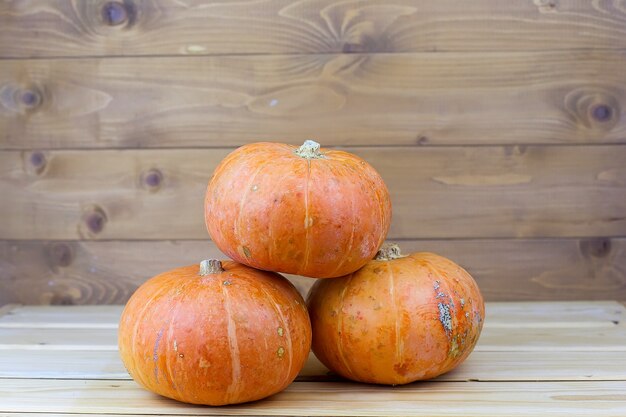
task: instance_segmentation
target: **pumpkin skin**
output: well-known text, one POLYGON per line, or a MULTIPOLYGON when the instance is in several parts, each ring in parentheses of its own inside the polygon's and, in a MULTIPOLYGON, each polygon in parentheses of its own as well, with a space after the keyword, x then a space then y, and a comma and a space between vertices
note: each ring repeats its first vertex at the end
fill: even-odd
POLYGON ((209 234, 220 250, 236 261, 260 269, 318 278, 339 277, 357 270, 371 259, 384 241, 391 221, 391 205, 388 191, 380 175, 362 159, 348 152, 320 149, 317 143, 308 140, 302 147, 276 143, 255 143, 240 147, 225 158, 216 169, 207 189, 205 201, 205 221, 209 234))
POLYGON ((313 351, 319 360, 331 370, 346 378, 362 382, 394 385, 432 378, 451 370, 465 360, 476 344, 483 326, 484 304, 479 288, 471 276, 454 262, 433 253, 415 253, 405 257, 374 260, 355 273, 340 278, 315 282, 307 298, 313 333, 313 351))
POLYGON ((293 285, 286 279, 278 274, 256 270, 231 261, 221 263, 224 271, 220 272, 214 268, 205 275, 199 275, 199 265, 183 267, 161 274, 147 281, 132 295, 123 312, 119 328, 119 350, 123 363, 134 380, 148 390, 166 397, 192 404, 219 405, 240 403, 260 399, 281 391, 293 381, 304 365, 310 349, 311 337, 310 324, 304 301, 293 285))

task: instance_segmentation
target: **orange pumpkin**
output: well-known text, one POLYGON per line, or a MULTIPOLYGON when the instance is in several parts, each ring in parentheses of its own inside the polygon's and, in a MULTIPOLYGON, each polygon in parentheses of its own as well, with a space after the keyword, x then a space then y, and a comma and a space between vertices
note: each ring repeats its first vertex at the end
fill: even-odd
POLYGON ((383 242, 388 231, 391 217, 391 205, 388 191, 381 177, 371 166, 357 156, 346 152, 320 149, 318 143, 307 141, 299 148, 279 143, 256 143, 240 147, 224 159, 216 169, 207 189, 205 203, 205 221, 209 233, 219 249, 237 261, 256 268, 319 278, 338 277, 359 269, 373 257, 383 242))
POLYGON ((119 349, 122 360, 133 379, 147 389, 163 396, 194 404, 219 405, 239 403, 260 399, 281 391, 291 383, 303 366, 308 356, 311 340, 310 324, 304 301, 293 285, 280 275, 256 270, 234 262, 211 260, 198 265, 183 267, 161 274, 149 280, 134 293, 123 311, 119 328, 119 349))
POLYGON ((475 346, 482 328, 484 313, 483 299, 476 283, 468 273, 452 261, 433 253, 417 253, 402 257, 397 246, 382 249, 377 258, 353 274, 332 280, 317 281, 308 294, 308 305, 313 331, 313 352, 331 370, 346 378, 363 382, 394 385, 432 378, 449 371, 465 360, 475 346))

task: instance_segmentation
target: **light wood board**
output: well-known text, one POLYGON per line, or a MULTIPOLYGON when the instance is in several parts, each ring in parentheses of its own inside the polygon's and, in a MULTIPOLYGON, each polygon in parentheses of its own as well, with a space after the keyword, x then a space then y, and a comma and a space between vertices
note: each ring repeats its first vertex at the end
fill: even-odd
MULTIPOLYGON (((508 381, 617 380, 626 380, 626 354, 622 351, 613 352, 609 351, 578 351, 565 353, 560 351, 484 351, 476 350, 464 363, 454 370, 437 378, 438 381, 508 381)), ((75 379, 126 380, 131 379, 121 361, 117 350, 22 350, 18 348, 11 350, 0 350, 0 378, 75 379)), ((342 379, 332 373, 312 355, 298 376, 297 381, 335 381, 342 379)))
POLYGON ((262 401, 242 405, 217 408, 192 406, 159 397, 140 388, 132 381, 70 380, 42 380, 0 379, 0 396, 5 397, 0 406, 1 412, 97 413, 117 413, 191 415, 335 415, 366 416, 384 415, 431 416, 500 416, 504 414, 567 416, 623 416, 626 412, 626 381, 558 382, 543 382, 531 384, 522 382, 427 382, 392 388, 344 382, 295 382, 283 392, 262 401))
MULTIPOLYGON (((599 302, 559 303, 546 302, 542 303, 506 303, 488 304, 483 331, 476 347, 476 352, 505 351, 546 352, 590 352, 617 352, 626 351, 626 324, 620 320, 626 311, 624 307, 614 302, 606 303, 599 302), (535 314, 524 314, 527 309, 536 310, 535 314), (579 322, 574 326, 576 314, 579 322)), ((12 315, 19 319, 14 326, 0 325, 0 350, 30 350, 113 351, 117 349, 117 321, 121 310, 121 306, 109 306, 87 307, 77 306, 66 308, 62 314, 63 307, 26 307, 15 309, 15 314, 5 316, 1 323, 11 322, 12 315), (50 318, 41 321, 40 327, 33 327, 33 320, 26 320, 22 326, 18 324, 25 311, 31 311, 30 315, 36 317, 46 310, 50 310, 50 318), (90 320, 85 319, 101 311, 101 318, 90 320)))
POLYGON ((453 371, 434 380, 394 388, 351 383, 343 381, 331 373, 312 356, 296 381, 282 393, 259 402, 223 408, 189 406, 156 396, 141 389, 125 372, 115 347, 115 325, 122 306, 77 306, 73 307, 13 306, 5 308, 0 323, 0 415, 27 415, 31 413, 71 413, 79 415, 216 415, 403 415, 454 416, 521 415, 622 416, 626 410, 626 357, 617 345, 625 346, 626 328, 622 321, 626 308, 617 302, 487 303, 485 327, 478 346, 466 362, 453 371), (45 340, 58 344, 38 345, 45 340), (11 346, 6 341, 24 344, 11 346))
MULTIPOLYGON (((487 327, 510 328, 528 327, 541 328, 611 328, 617 325, 626 325, 623 321, 626 317, 626 309, 623 304, 612 301, 552 301, 542 302, 535 301, 531 302, 486 302, 487 327)), ((33 305, 29 306, 7 305, 0 313, 0 329, 14 328, 19 329, 116 329, 124 305, 43 306, 33 305)))
MULTIPOLYGON (((538 352, 545 351, 562 352, 567 351, 626 352, 626 331, 623 326, 617 326, 594 328, 536 328, 511 325, 510 327, 497 327, 492 329, 487 320, 475 351, 517 351, 538 352)), ((0 334, 0 351, 20 349, 25 351, 32 350, 117 350, 117 329, 113 328, 95 329, 79 329, 73 328, 67 329, 49 328, 35 329, 3 328, 0 334)))

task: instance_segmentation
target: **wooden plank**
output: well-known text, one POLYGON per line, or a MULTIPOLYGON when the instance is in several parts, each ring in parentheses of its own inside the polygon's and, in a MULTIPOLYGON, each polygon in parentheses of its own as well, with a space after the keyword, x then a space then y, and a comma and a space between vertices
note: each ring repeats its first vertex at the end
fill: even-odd
POLYGON ((4 315, 9 314, 20 305, 18 304, 7 304, 0 302, 0 321, 2 321, 4 315))
MULTIPOLYGON (((513 326, 507 327, 490 325, 490 318, 486 317, 485 325, 476 348, 477 351, 523 351, 530 352, 551 351, 560 352, 573 351, 626 352, 626 332, 624 326, 576 328, 568 327, 535 327, 513 326)), ((82 328, 36 328, 0 328, 0 351, 17 349, 30 350, 117 350, 117 328, 107 328, 86 329, 82 328)))
POLYGON ((504 4, 497 0, 474 1, 461 9, 454 0, 394 0, 383 2, 368 0, 348 3, 335 0, 313 0, 309 1, 271 0, 234 2, 180 1, 125 2, 128 6, 107 11, 103 8, 104 2, 74 2, 67 0, 27 3, 17 1, 0 2, 0 57, 105 55, 210 54, 353 52, 358 51, 387 52, 466 50, 543 50, 585 48, 625 48, 624 9, 619 2, 595 2, 574 0, 509 2, 504 4))
POLYGON ((312 137, 326 145, 358 145, 575 144, 622 143, 626 142, 626 55, 618 52, 593 50, 509 53, 365 54, 293 56, 260 56, 33 60, 0 60, 0 149, 170 147, 201 147, 234 146, 262 140, 300 143, 312 137))
MULTIPOLYGON (((12 302, 27 304, 86 304, 125 303, 134 289, 150 277, 178 266, 193 264, 206 257, 223 257, 211 242, 197 241, 0 241, 0 304, 12 302)), ((601 239, 439 240, 413 240, 400 242, 404 252, 433 251, 456 261, 475 277, 486 300, 587 300, 626 299, 626 238, 601 239)), ((296 276, 288 277, 305 296, 315 280, 296 276)), ((595 320, 595 307, 581 307, 581 314, 589 320, 595 320)), ((575 308, 568 320, 579 321, 575 308)), ((41 317, 23 318, 41 324, 41 317)), ((613 315, 612 320, 622 320, 619 315, 613 315)), ((498 309, 497 317, 506 313, 498 309)), ((525 313, 535 315, 534 310, 525 313)))
MULTIPOLYGON (((381 173, 392 195, 394 215, 389 238, 585 237, 626 235, 626 145, 609 146, 530 146, 525 148, 493 147, 411 147, 347 148, 368 161, 381 173)), ((0 195, 4 196, 0 209, 0 217, 13 220, 0 223, 0 238, 7 239, 207 239, 202 210, 206 185, 217 163, 227 154, 227 150, 204 149, 200 150, 178 149, 174 150, 76 151, 53 151, 46 153, 39 175, 32 171, 33 154, 11 151, 0 151, 0 195), (160 180, 155 184, 144 179, 158 171, 160 180)))
POLYGON ((620 303, 613 301, 587 301, 583 302, 555 301, 548 301, 544 302, 487 302, 485 316, 489 318, 491 327, 562 327, 580 327, 609 327, 622 323, 626 316, 626 308, 620 303))
POLYGON ((432 416, 496 416, 508 415, 543 416, 547 414, 559 416, 623 416, 626 412, 626 381, 545 382, 532 384, 521 382, 427 382, 398 387, 385 387, 343 382, 295 382, 284 391, 265 400, 248 404, 217 408, 193 406, 158 397, 140 388, 132 381, 109 381, 0 379, 0 396, 7 398, 0 404, 0 412, 87 413, 115 413, 193 415, 336 415, 364 416, 383 415, 432 416))
POLYGON ((123 307, 122 305, 90 305, 88 306, 26 306, 16 307, 5 315, 0 317, 0 329, 5 328, 29 328, 33 329, 46 328, 101 329, 113 329, 117 328, 123 307))
MULTIPOLYGON (((626 365, 623 352, 558 352, 552 351, 522 352, 475 351, 463 364, 451 372, 440 376, 436 381, 527 381, 626 380, 626 365)), ((0 378, 75 379, 126 380, 131 379, 122 364, 117 351, 87 350, 2 350, 0 357, 0 378)), ((333 374, 312 355, 299 375, 297 381, 336 381, 341 379, 333 374)))
MULTIPOLYGON (((593 327, 597 328, 612 327, 618 325, 626 314, 626 309, 621 303, 614 301, 552 301, 548 302, 486 302, 487 328, 510 328, 514 329, 522 327, 586 328, 593 327)), ((0 328, 42 329, 46 328, 67 329, 116 329, 124 305, 85 305, 83 306, 24 306, 16 307, 5 316, 0 317, 0 328)))

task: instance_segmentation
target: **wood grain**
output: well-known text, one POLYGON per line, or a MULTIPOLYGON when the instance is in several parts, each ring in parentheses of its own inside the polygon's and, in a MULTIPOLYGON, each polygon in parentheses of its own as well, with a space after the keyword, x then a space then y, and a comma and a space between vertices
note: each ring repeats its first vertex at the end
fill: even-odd
MULTIPOLYGON (((624 324, 619 321, 626 311, 621 305, 615 302, 598 302, 559 303, 547 302, 541 303, 488 304, 484 328, 475 350, 479 352, 622 352, 626 350, 626 334, 624 324), (579 311, 579 323, 574 327, 573 313, 579 311), (524 311, 536 311, 527 316, 524 311)), ((42 319, 36 328, 27 322, 20 325, 20 314, 16 315, 17 326, 0 326, 0 350, 43 351, 113 351, 117 349, 117 320, 114 315, 121 313, 121 306, 76 306, 68 307, 24 307, 20 310, 35 317, 42 312, 50 311, 50 318, 42 319), (104 312, 100 320, 92 316, 98 311, 104 312), (84 320, 91 315, 92 320, 84 320), (76 320, 75 316, 84 316, 76 320)), ((13 314, 2 319, 4 323, 11 322, 13 314)))
MULTIPOLYGON (((621 367, 615 365, 622 362, 623 352, 571 352, 564 356, 562 352, 485 352, 476 351, 470 356, 467 361, 453 371, 438 377, 436 381, 513 381, 606 380, 626 380, 626 371, 621 367), (517 370, 513 375, 511 369, 517 370)), ((77 379, 102 379, 131 380, 120 359, 117 351, 87 350, 83 351, 69 350, 4 350, 0 359, 0 378, 77 379)), ((296 379, 296 381, 339 381, 343 379, 331 372, 312 355, 296 379)))
MULTIPOLYGON (((550 343, 542 350, 524 351, 535 344, 529 339, 505 351, 489 350, 484 345, 476 350, 462 366, 438 378, 437 381, 540 381, 577 380, 626 380, 626 370, 623 366, 623 352, 606 351, 606 345, 599 346, 597 351, 571 351, 564 355, 562 348, 568 349, 569 341, 559 336, 564 332, 569 335, 572 328, 581 333, 603 331, 602 340, 610 340, 615 332, 621 332, 624 326, 620 323, 626 312, 626 308, 617 302, 526 302, 486 303, 486 342, 503 332, 519 329, 548 329, 554 333, 550 343)), ((25 338, 18 339, 22 346, 3 346, 0 358, 0 378, 121 379, 130 379, 121 362, 115 348, 115 332, 123 306, 19 306, 0 318, 0 333, 6 333, 8 329, 22 329, 21 333, 33 346, 24 346, 25 338), (84 338, 94 343, 81 349, 71 342, 79 329, 88 330, 84 338), (44 340, 51 341, 64 330, 69 330, 69 339, 53 345, 40 345, 44 340)), ((311 354, 297 380, 333 381, 338 379, 311 354)))
MULTIPOLYGON (((585 328, 583 332, 578 328, 538 328, 526 327, 516 328, 515 326, 491 328, 487 320, 475 350, 479 352, 548 352, 623 352, 626 357, 626 333, 623 326, 615 325, 610 328, 585 328)), ((66 329, 50 328, 33 329, 3 328, 0 334, 0 352, 6 350, 13 351, 18 349, 24 351, 83 351, 87 350, 106 351, 117 351, 117 329, 82 329, 70 328, 66 329)))
MULTIPOLYGON (((437 381, 558 381, 562 380, 581 381, 595 381, 626 380, 626 370, 624 366, 624 352, 570 352, 566 355, 562 352, 519 352, 475 351, 464 363, 454 370, 437 378, 437 381)), ((0 356, 0 378, 75 379, 131 380, 115 350, 16 350, 2 350, 0 356)), ((331 373, 312 355, 296 380, 300 381, 337 381, 342 379, 331 373)))
POLYGON ((626 55, 618 51, 548 51, 544 52, 372 54, 290 56, 246 56, 92 59, 0 60, 0 149, 179 147, 223 147, 264 140, 297 143, 313 138, 325 145, 592 144, 626 142, 626 55))
MULTIPOLYGON (((40 304, 104 304, 125 303, 132 292, 149 277, 182 265, 192 264, 206 257, 223 257, 211 242, 199 241, 0 241, 0 305, 7 303, 40 304)), ((603 300, 607 299, 626 300, 626 238, 603 239, 589 239, 443 240, 412 240, 400 242, 404 252, 429 251, 439 253, 459 263, 475 277, 485 298, 490 301, 503 300, 603 300)), ((577 308, 571 311, 570 323, 580 323, 580 315, 584 315, 586 321, 593 321, 598 314, 593 307, 577 308)), ((288 276, 305 296, 314 280, 302 277, 288 276)), ((21 322, 41 323, 43 318, 54 313, 44 309, 45 313, 22 316, 21 322)), ((85 311, 83 315, 87 326, 93 324, 92 317, 99 317, 101 313, 97 306, 93 312, 85 311)), ((617 312, 611 320, 623 320, 617 312)), ((494 315, 503 316, 504 312, 496 310, 494 315)), ((0 317, 0 328, 5 320, 0 317)), ((16 309, 14 315, 23 314, 16 309)))
MULTIPOLYGON (((394 213, 389 238, 589 237, 626 235, 626 145, 614 146, 424 147, 346 148, 368 161, 380 172, 391 193, 394 213)), ((0 209, 0 218, 12 220, 0 223, 0 239, 207 239, 202 208, 206 186, 216 165, 229 151, 220 149, 194 150, 56 151, 37 153, 10 151, 0 151, 0 195, 4 196, 0 209), (158 172, 159 181, 146 180, 147 175, 158 172)))
POLYGON ((546 382, 531 384, 520 382, 450 382, 420 383, 399 387, 384 387, 342 382, 295 382, 284 391, 263 401, 242 405, 216 408, 193 406, 158 397, 142 389, 132 381, 0 379, 0 396, 5 397, 0 407, 0 412, 87 413, 112 413, 208 415, 338 415, 361 416, 385 415, 430 416, 498 416, 514 414, 528 416, 623 416, 626 412, 625 381, 612 381, 546 382))
POLYGON ((153 55, 279 53, 371 52, 541 50, 595 48, 626 48, 626 31, 623 24, 626 10, 622 1, 539 0, 503 3, 497 0, 479 0, 460 8, 455 0, 406 0, 345 2, 334 0, 272 0, 227 2, 195 1, 125 1, 126 6, 107 11, 103 7, 105 0, 87 1, 53 0, 42 3, 13 0, 0 3, 0 57, 84 56, 103 55, 153 55))
MULTIPOLYGON (((587 301, 511 302, 486 302, 486 314, 489 318, 487 327, 508 328, 530 327, 579 328, 593 328, 623 326, 622 320, 626 315, 626 308, 618 301, 587 301)), ((37 305, 19 306, 15 305, 0 317, 0 328, 43 329, 109 329, 116 328, 124 306, 120 305, 47 306, 37 305)))

